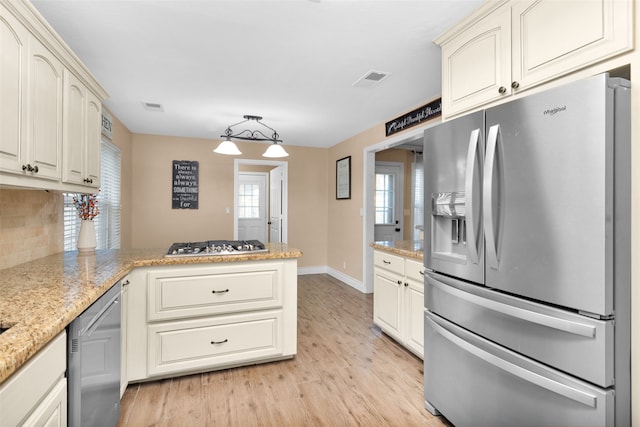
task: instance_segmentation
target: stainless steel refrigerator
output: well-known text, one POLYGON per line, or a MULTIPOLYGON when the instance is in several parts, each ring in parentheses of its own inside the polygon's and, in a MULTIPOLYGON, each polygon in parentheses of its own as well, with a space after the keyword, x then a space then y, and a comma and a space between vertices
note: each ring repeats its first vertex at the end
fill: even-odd
POLYGON ((440 413, 456 426, 630 426, 630 225, 631 175, 630 152, 630 82, 603 74, 533 95, 438 125, 425 132, 424 162, 426 211, 425 216, 425 299, 424 382, 426 407, 433 413, 440 413))

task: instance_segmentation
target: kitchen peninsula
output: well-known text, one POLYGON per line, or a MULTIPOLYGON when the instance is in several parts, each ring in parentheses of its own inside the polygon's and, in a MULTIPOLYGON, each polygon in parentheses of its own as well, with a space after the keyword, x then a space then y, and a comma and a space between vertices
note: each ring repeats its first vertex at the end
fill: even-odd
MULTIPOLYGON (((122 279, 136 269, 151 267, 198 267, 226 265, 244 265, 257 262, 270 263, 280 261, 297 265, 297 259, 303 255, 300 250, 290 248, 285 244, 268 244, 268 252, 244 255, 212 256, 181 258, 164 258, 165 249, 117 250, 98 251, 90 255, 80 255, 76 252, 63 252, 2 270, 0 277, 0 326, 4 331, 0 336, 0 385, 59 334, 64 331, 65 327, 118 281, 122 279)), ((295 317, 296 275, 293 267, 293 283, 285 283, 285 292, 293 295, 293 312, 295 317)))

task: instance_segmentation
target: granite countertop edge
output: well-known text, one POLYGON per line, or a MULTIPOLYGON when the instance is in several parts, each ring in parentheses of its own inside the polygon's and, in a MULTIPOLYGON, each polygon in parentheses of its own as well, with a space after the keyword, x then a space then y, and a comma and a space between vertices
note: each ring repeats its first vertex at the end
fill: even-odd
POLYGON ((422 261, 424 258, 424 247, 422 241, 406 240, 401 241, 379 241, 373 242, 369 245, 374 249, 379 250, 398 255, 422 261))
POLYGON ((80 314, 116 283, 137 267, 206 264, 300 258, 303 254, 299 249, 290 248, 285 244, 267 244, 269 252, 243 255, 188 257, 164 257, 165 249, 100 250, 87 254, 72 251, 59 253, 5 269, 0 271, 0 327, 7 330, 0 335, 0 385, 62 331, 80 314))

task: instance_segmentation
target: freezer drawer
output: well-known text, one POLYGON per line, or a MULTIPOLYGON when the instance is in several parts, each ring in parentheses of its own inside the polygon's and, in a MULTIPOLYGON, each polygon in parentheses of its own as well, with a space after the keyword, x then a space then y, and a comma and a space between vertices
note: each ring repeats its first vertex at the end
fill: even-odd
POLYGON ((424 365, 425 399, 428 404, 438 410, 457 427, 472 426, 510 427, 525 426, 612 426, 614 422, 614 392, 594 386, 524 357, 469 332, 427 311, 425 315, 425 350, 424 365))
POLYGON ((598 320, 571 312, 510 296, 427 271, 425 295, 425 306, 431 311, 470 331, 531 358, 603 387, 610 387, 614 381, 614 322, 598 320))

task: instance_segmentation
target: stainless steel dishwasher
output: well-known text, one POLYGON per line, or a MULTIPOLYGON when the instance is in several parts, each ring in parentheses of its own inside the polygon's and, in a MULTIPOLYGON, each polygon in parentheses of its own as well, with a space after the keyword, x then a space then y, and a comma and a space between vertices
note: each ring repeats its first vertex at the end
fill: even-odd
POLYGON ((115 427, 118 421, 120 410, 120 384, 121 312, 120 303, 121 283, 118 282, 68 326, 68 364, 67 368, 68 382, 68 422, 70 427, 90 426, 95 427, 115 427))

